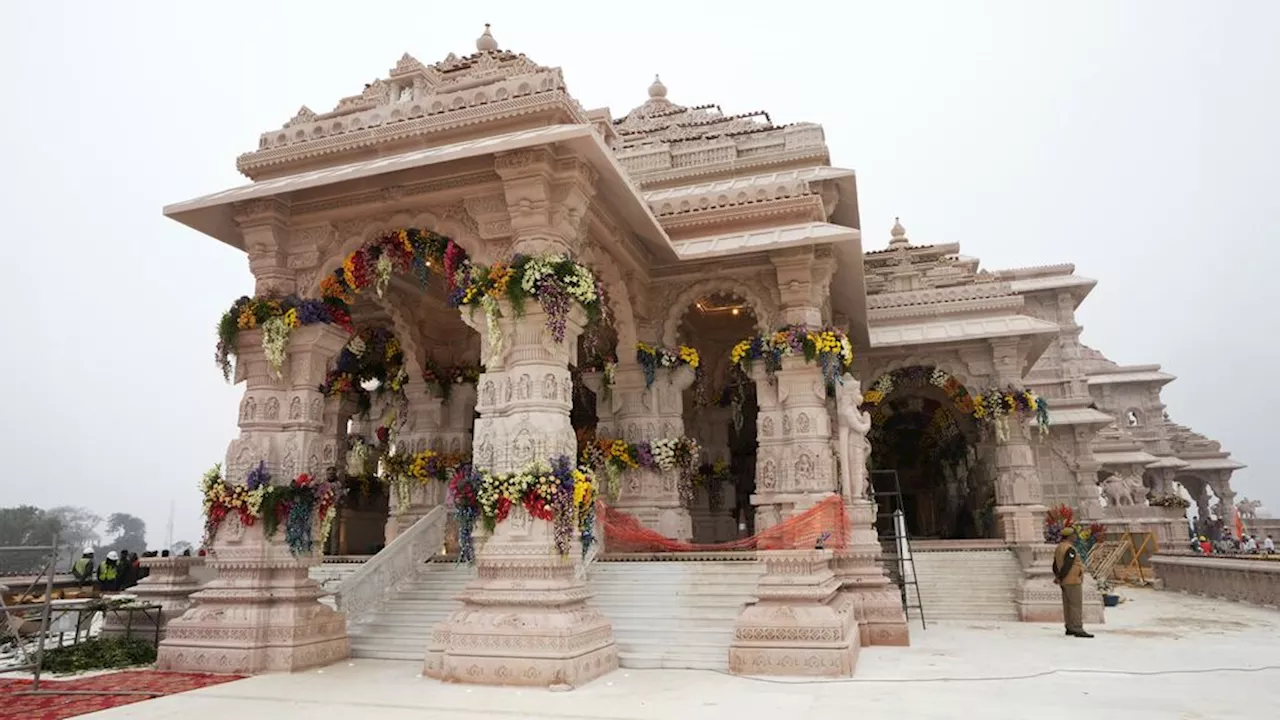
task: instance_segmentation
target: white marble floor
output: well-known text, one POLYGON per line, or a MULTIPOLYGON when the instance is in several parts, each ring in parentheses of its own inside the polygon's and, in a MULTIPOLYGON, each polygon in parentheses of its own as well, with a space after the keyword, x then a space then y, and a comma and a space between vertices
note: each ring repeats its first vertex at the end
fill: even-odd
POLYGON ((1108 612, 1108 624, 1094 628, 1095 640, 1065 638, 1059 626, 1019 624, 954 624, 912 628, 912 647, 863 649, 854 680, 806 682, 741 678, 703 671, 619 671, 571 693, 448 685, 420 677, 417 663, 358 660, 307 673, 257 677, 96 713, 87 718, 148 720, 191 720, 269 717, 274 720, 375 718, 382 720, 429 716, 434 719, 629 720, 707 718, 794 720, 805 717, 926 719, 957 718, 1052 720, 1056 718, 1213 719, 1276 717, 1280 702, 1280 611, 1147 590, 1124 590, 1128 602, 1108 612))

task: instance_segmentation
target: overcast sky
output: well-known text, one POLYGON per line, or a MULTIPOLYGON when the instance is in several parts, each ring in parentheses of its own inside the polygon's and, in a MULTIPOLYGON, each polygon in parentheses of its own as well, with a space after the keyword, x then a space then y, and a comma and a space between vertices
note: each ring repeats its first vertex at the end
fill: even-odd
POLYGON ((1279 356, 1276 205, 1280 192, 1280 2, 813 2, 469 3, 407 2, 46 2, 6 2, 0 10, 0 74, 7 98, 0 122, 3 143, 6 288, 0 372, 8 389, 0 443, 0 504, 77 505, 141 515, 154 545, 162 542, 171 500, 176 504, 176 539, 198 540, 201 522, 197 481, 233 438, 240 389, 225 384, 213 362, 215 322, 232 300, 253 288, 244 255, 161 216, 161 206, 242 183, 233 160, 306 104, 319 113, 389 70, 405 50, 426 63, 469 52, 486 21, 501 45, 563 70, 571 92, 588 108, 609 106, 617 118, 641 102, 656 71, 680 104, 717 103, 728 113, 767 109, 775 123, 814 121, 824 125, 834 164, 857 170, 866 249, 883 247, 896 214, 915 243, 958 242, 989 269, 1066 262, 1100 283, 1080 309, 1085 341, 1119 363, 1158 363, 1180 378, 1163 393, 1173 419, 1217 439, 1249 468, 1235 475, 1236 489, 1280 512, 1275 434, 1280 393, 1272 361, 1279 356))

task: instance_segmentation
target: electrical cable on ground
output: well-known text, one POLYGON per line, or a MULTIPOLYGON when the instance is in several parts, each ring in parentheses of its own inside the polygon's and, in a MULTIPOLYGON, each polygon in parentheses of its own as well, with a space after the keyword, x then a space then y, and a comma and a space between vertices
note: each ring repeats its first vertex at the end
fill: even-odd
POLYGON ((724 670, 704 670, 713 673, 749 681, 785 685, 815 685, 837 683, 860 683, 869 684, 952 683, 1031 680, 1061 674, 1081 674, 1148 677, 1190 674, 1221 673, 1255 673, 1280 670, 1280 666, 1269 665, 1249 668, 1241 667, 1199 668, 1147 671, 1133 670, 1077 669, 1067 668, 1055 669, 1020 675, 965 677, 917 678, 839 678, 804 680, 777 679, 743 675, 736 675, 724 670))

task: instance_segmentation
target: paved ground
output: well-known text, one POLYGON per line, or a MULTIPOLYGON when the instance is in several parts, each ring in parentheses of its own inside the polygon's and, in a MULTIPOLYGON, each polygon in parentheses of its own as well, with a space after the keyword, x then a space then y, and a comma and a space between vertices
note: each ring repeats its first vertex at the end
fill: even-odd
POLYGON ((376 717, 380 720, 429 717, 434 719, 629 720, 704 718, 795 720, 802 717, 923 719, 956 718, 1052 720, 1056 718, 1213 719, 1275 717, 1280 704, 1280 611, 1145 590, 1124 591, 1129 602, 1108 612, 1108 624, 1095 629, 1096 640, 1065 638, 1060 627, 1022 624, 956 624, 912 630, 912 648, 873 648, 862 651, 854 681, 826 682, 763 681, 697 671, 620 671, 570 693, 445 685, 420 677, 417 663, 360 660, 302 674, 257 677, 86 716, 141 720, 269 717, 275 720, 376 717))

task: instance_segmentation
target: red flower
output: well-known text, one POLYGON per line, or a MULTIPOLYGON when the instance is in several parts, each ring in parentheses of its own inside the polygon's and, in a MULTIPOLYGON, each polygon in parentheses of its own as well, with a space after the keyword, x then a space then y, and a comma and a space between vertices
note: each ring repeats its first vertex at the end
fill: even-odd
POLYGON ((376 430, 376 435, 377 439, 380 444, 387 444, 389 440, 389 429, 385 426, 379 426, 376 430))
POLYGON ((306 473, 302 473, 296 478, 294 482, 294 486, 300 488, 304 487, 310 484, 312 481, 311 477, 306 473))
POLYGON ((496 520, 500 522, 504 521, 507 517, 510 511, 511 503, 509 499, 505 497, 500 497, 496 507, 496 520))

